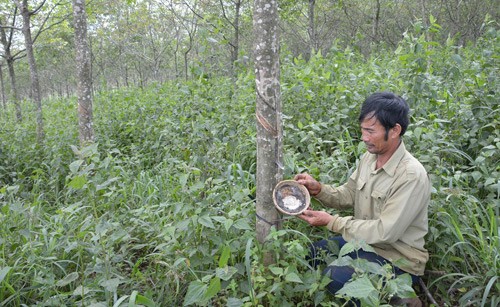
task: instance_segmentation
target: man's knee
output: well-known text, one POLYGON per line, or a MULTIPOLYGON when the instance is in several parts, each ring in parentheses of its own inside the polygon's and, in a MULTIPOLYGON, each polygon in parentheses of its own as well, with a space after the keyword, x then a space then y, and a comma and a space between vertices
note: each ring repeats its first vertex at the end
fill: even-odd
POLYGON ((327 287, 328 291, 332 294, 334 294, 344 286, 351 278, 354 272, 353 268, 346 266, 328 266, 323 272, 324 275, 328 276, 331 280, 327 287))

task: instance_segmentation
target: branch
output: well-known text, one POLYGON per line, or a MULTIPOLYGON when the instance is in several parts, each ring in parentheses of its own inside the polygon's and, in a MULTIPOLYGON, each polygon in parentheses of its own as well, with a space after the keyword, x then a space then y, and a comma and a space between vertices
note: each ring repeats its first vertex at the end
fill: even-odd
POLYGON ((182 2, 188 7, 188 8, 191 12, 199 18, 203 20, 205 20, 205 18, 201 15, 197 13, 194 9, 195 8, 193 8, 185 1, 182 2))
MULTIPOLYGON (((60 5, 63 1, 61 0, 60 1, 54 4, 43 20, 41 25, 40 26, 38 31, 35 35, 33 39, 33 43, 35 43, 40 34, 46 31, 47 31, 53 27, 60 24, 66 20, 71 14, 69 13, 62 17, 60 20, 53 23, 48 26, 45 26, 51 15, 56 7, 60 5)), ((38 7, 36 11, 38 12, 43 4, 38 7)), ((45 0, 44 1, 43 3, 45 3, 45 0)))
MULTIPOLYGON (((31 15, 36 15, 41 8, 42 8, 46 1, 47 0, 43 0, 41 4, 35 9, 32 11, 28 13, 31 15)), ((54 5, 56 6, 59 4, 54 5)))
POLYGON ((222 9, 222 15, 229 23, 234 29, 235 27, 234 25, 227 16, 225 10, 223 2, 223 0, 220 0, 220 4, 222 9))
POLYGON ((23 30, 21 28, 7 25, 3 26, 0 25, 0 28, 7 29, 17 30, 19 31, 23 30))
POLYGON ((39 30, 36 34, 33 40, 33 44, 34 43, 40 34, 51 29, 51 28, 64 22, 70 14, 68 14, 62 18, 58 21, 55 22, 44 28, 44 23, 45 25, 46 20, 43 22, 39 30))
MULTIPOLYGON (((14 11, 14 12, 12 20, 12 26, 14 26, 16 19, 18 8, 19 7, 15 6, 14 11)), ((13 39, 13 32, 14 32, 12 28, 9 34, 9 48, 11 44, 13 39)))
POLYGON ((419 278, 419 283, 421 287, 424 291, 426 295, 433 305, 434 304, 435 306, 439 306, 439 305, 433 297, 432 295, 426 286, 422 279, 423 278, 419 278))
POLYGON ((12 56, 12 60, 15 61, 22 58, 26 57, 26 55, 25 50, 27 49, 23 49, 17 52, 12 56))
MULTIPOLYGON (((209 25, 216 30, 220 31, 219 32, 222 36, 224 40, 226 40, 231 47, 235 47, 231 40, 226 38, 226 37, 220 29, 216 26, 210 22, 207 21, 203 16, 199 14, 185 1, 183 1, 184 3, 193 14, 200 19, 208 23, 208 25, 209 25)), ((232 25, 232 23, 228 20, 226 16, 225 15, 224 8, 222 5, 223 10, 223 14, 226 20, 232 25)))

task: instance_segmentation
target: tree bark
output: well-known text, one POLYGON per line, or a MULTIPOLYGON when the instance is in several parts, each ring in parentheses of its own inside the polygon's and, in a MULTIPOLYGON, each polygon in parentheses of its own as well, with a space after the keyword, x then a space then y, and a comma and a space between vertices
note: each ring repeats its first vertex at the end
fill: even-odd
POLYGON ((94 141, 93 116, 92 84, 90 70, 91 66, 90 53, 87 37, 87 22, 85 8, 85 0, 73 0, 74 29, 75 33, 77 83, 78 109, 79 133, 80 145, 84 146, 94 141))
POLYGON ((311 45, 308 51, 306 51, 312 55, 317 52, 319 45, 317 40, 317 36, 315 22, 315 4, 316 4, 315 0, 309 0, 308 11, 308 30, 310 39, 310 43, 311 45))
MULTIPOLYGON (((11 48, 13 33, 12 34, 13 29, 11 27, 9 38, 7 38, 7 35, 3 26, 2 27, 3 21, 0 17, 0 40, 3 46, 3 50, 4 52, 3 56, 7 64, 7 67, 10 79, 10 96, 14 103, 16 112, 16 118, 19 123, 23 120, 21 107, 19 101, 19 96, 17 87, 16 83, 16 79, 14 65, 15 57, 12 55, 11 48)), ((16 12, 14 12, 12 24, 14 25, 16 12)))
POLYGON ((36 109, 37 133, 37 141, 40 142, 44 139, 43 116, 41 100, 39 80, 38 73, 34 56, 33 47, 33 42, 31 33, 31 29, 30 20, 33 13, 28 9, 27 0, 22 0, 22 2, 15 0, 16 4, 20 10, 23 20, 23 24, 22 31, 24 36, 25 42, 26 52, 30 69, 31 87, 31 91, 33 100, 35 104, 36 109))
POLYGON ((378 43, 379 39, 379 31, 380 13, 381 7, 380 0, 376 0, 376 6, 374 15, 373 20, 372 32, 373 40, 374 42, 378 43))
POLYGON ((0 65, 0 86, 2 103, 4 110, 7 109, 6 97, 5 92, 4 78, 3 73, 3 65, 0 65))
MULTIPOLYGON (((280 82, 279 48, 278 29, 278 5, 276 0, 269 1, 265 0, 255 0, 253 21, 254 31, 254 44, 256 87, 257 163, 256 186, 256 231, 257 239, 260 243, 264 243, 272 227, 280 228, 280 215, 273 204, 272 193, 275 186, 282 178, 283 171, 282 160, 283 156, 282 149, 282 120, 280 82)), ((271 254, 265 254, 263 263, 268 264, 275 262, 271 254)))

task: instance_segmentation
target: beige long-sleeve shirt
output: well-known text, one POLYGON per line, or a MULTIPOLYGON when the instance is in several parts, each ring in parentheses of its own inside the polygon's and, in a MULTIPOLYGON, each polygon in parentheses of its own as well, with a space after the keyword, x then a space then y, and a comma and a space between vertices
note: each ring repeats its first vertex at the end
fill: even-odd
POLYGON ((315 196, 323 205, 337 209, 354 208, 354 216, 346 216, 334 215, 327 228, 342 235, 346 241, 361 240, 371 245, 379 255, 397 264, 401 269, 416 275, 423 275, 426 263, 429 257, 427 251, 424 247, 424 238, 428 230, 428 205, 430 200, 431 186, 427 173, 423 166, 407 151, 402 141, 397 150, 382 168, 376 169, 376 155, 367 152, 362 157, 358 168, 344 185, 337 187, 322 184, 321 192, 315 196))

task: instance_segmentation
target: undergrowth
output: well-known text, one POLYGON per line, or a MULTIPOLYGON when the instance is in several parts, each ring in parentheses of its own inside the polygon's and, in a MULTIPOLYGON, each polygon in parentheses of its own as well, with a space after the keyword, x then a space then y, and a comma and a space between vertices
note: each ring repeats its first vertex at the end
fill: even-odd
MULTIPOLYGON (((329 296, 325 290, 326 280, 305 261, 309 243, 328 235, 325 230, 309 228, 296 219, 284 216, 283 229, 274 231, 269 239, 272 244, 262 247, 255 240, 255 100, 252 74, 244 72, 236 82, 218 77, 152 86, 145 89, 125 89, 96 93, 94 100, 96 143, 83 149, 78 147, 75 99, 52 98, 44 102, 46 138, 42 144, 36 142, 32 104, 22 103, 25 121, 16 124, 12 107, 1 112, 0 124, 0 306, 53 305, 120 306, 127 303, 151 306, 207 305, 250 306, 264 305, 297 306, 337 306, 342 304, 340 297, 329 296), (277 258, 274 266, 264 268, 261 257, 263 248, 271 250, 277 258)), ((357 116, 361 101, 374 91, 389 90, 405 96, 410 103, 412 120, 405 141, 409 149, 427 168, 434 186, 429 213, 430 227, 427 247, 431 255, 424 281, 441 305, 493 306, 500 303, 499 262, 500 133, 498 112, 499 58, 498 32, 493 27, 473 46, 457 47, 451 38, 445 47, 426 40, 424 33, 407 33, 396 51, 375 54, 367 59, 352 49, 335 49, 328 58, 316 53, 309 61, 284 55, 282 61, 285 178, 306 170, 324 182, 341 185, 355 168, 363 147, 360 143, 357 116)), ((356 297, 367 302, 385 304, 397 287, 385 287, 384 267, 368 272, 358 263, 359 278, 341 294, 345 299, 356 297)), ((408 290, 403 279, 397 283, 400 292, 408 290)))

